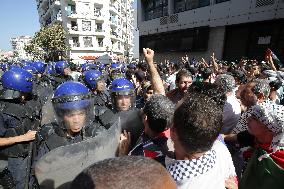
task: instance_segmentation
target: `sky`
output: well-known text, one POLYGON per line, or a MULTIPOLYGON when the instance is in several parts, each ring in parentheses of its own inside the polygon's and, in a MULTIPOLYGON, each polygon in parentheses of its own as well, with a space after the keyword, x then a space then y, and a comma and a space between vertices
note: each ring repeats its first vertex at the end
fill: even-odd
MULTIPOLYGON (((1 0, 0 5, 0 19, 1 17, 0 24, 1 24, 0 31, 0 50, 11 50, 12 48, 10 42, 10 38, 25 35, 33 36, 35 32, 37 32, 40 28, 38 13, 37 14, 36 0, 1 0)), ((137 0, 133 1, 136 5, 137 0)))
POLYGON ((36 2, 35 0, 1 0, 0 5, 0 14, 1 22, 0 20, 1 25, 0 30, 0 49, 5 50, 11 50, 12 48, 10 42, 10 38, 25 35, 33 36, 35 32, 37 32, 40 28, 39 20, 37 11, 36 2))

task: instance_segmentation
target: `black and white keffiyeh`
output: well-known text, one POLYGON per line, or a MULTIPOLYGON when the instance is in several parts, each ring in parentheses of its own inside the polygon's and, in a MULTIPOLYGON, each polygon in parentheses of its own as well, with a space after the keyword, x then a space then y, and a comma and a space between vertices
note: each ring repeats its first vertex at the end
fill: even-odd
POLYGON ((250 107, 247 111, 242 114, 236 126, 232 131, 233 134, 237 134, 239 133, 247 130, 247 120, 251 115, 251 109, 250 107))
POLYGON ((270 130, 275 134, 272 141, 270 148, 273 149, 274 152, 280 149, 284 149, 284 106, 275 104, 276 103, 270 102, 264 102, 259 104, 252 107, 250 111, 250 114, 254 116, 270 130))
POLYGON ((214 166, 216 162, 216 154, 215 150, 211 150, 207 152, 202 156, 196 159, 188 160, 177 160, 170 164, 167 168, 170 173, 174 179, 176 181, 180 181, 186 179, 193 178, 203 174, 207 172, 214 167, 214 166))

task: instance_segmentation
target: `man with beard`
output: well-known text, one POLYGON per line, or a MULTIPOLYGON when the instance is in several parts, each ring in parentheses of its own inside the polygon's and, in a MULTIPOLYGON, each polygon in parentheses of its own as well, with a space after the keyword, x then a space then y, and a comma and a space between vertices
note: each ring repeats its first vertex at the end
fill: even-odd
POLYGON ((186 70, 181 70, 177 73, 176 80, 176 84, 177 88, 173 90, 168 93, 167 92, 167 97, 175 104, 177 104, 185 95, 186 94, 189 87, 192 83, 192 75, 186 70))

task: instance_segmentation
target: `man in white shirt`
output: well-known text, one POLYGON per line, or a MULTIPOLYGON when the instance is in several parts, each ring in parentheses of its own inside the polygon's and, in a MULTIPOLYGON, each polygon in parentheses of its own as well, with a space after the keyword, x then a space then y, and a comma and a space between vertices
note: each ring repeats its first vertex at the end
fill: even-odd
POLYGON ((192 92, 177 109, 174 114, 174 122, 171 131, 171 137, 174 145, 176 160, 170 163, 168 163, 167 168, 177 184, 178 188, 205 189, 211 188, 218 189, 223 189, 228 186, 224 183, 228 178, 233 177, 236 179, 235 169, 229 152, 225 145, 218 140, 217 139, 222 126, 222 115, 225 97, 220 88, 216 85, 208 83, 204 83, 200 86, 195 86, 198 92, 192 92))

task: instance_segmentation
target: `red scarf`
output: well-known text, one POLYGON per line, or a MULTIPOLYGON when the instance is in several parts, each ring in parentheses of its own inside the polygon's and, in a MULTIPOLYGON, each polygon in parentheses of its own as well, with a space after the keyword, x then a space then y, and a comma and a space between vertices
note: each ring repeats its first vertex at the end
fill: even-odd
POLYGON ((270 144, 256 144, 256 148, 259 147, 265 150, 267 153, 272 153, 272 154, 270 154, 270 156, 278 166, 280 166, 283 170, 284 168, 284 150, 279 150, 273 153, 271 152, 274 152, 269 148, 270 146, 270 144))

